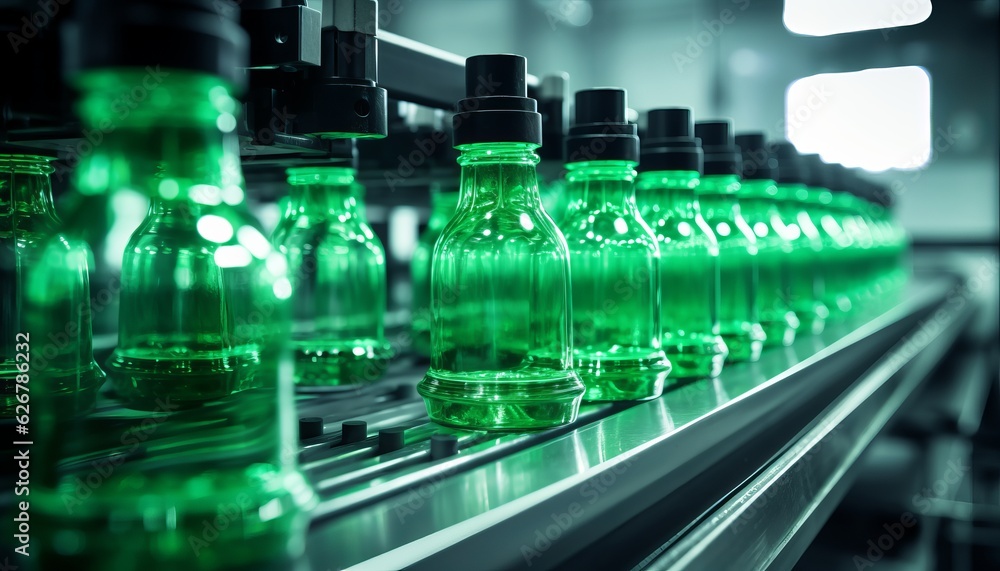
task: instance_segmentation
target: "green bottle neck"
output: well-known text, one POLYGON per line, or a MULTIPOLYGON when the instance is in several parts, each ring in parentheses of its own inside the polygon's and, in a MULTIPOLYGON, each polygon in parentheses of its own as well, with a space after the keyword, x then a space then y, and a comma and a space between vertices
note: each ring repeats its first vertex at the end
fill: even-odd
POLYGON ((696 190, 700 184, 700 174, 696 171, 652 171, 639 174, 636 183, 637 189, 645 195, 644 201, 650 203, 652 212, 658 212, 661 217, 669 213, 685 218, 694 218, 700 213, 700 206, 696 190))
POLYGON ((603 210, 607 208, 632 210, 636 209, 634 183, 637 163, 629 161, 589 161, 569 163, 565 165, 567 172, 567 193, 581 202, 581 206, 589 210, 598 209, 603 210))
POLYGON ((362 205, 361 186, 355 182, 356 171, 352 168, 342 167, 303 167, 287 169, 288 181, 290 188, 290 208, 293 213, 314 216, 359 216, 362 205))
POLYGON ((46 157, 27 155, 8 155, 0 154, 0 214, 5 216, 22 215, 42 215, 55 219, 50 179, 50 175, 54 170, 50 163, 53 159, 46 157))
POLYGON ((541 209, 541 201, 537 183, 536 166, 540 159, 535 152, 537 145, 525 143, 477 143, 457 147, 461 153, 457 160, 462 169, 460 201, 464 207, 479 208, 492 208, 541 209))
POLYGON ((76 171, 76 187, 82 194, 99 194, 123 188, 140 191, 161 202, 189 201, 204 205, 241 204, 245 198, 236 129, 238 102, 231 96, 229 86, 217 77, 192 71, 123 68, 111 70, 96 70, 83 74, 77 84, 81 92, 78 111, 87 133, 88 147, 79 149, 80 164, 76 171))

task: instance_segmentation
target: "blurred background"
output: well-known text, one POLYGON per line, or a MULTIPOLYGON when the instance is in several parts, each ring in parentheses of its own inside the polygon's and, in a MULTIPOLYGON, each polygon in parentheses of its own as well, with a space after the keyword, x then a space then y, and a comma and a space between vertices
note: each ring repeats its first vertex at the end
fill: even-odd
POLYGON ((916 242, 996 243, 998 234, 998 91, 997 0, 902 0, 834 2, 810 0, 521 0, 442 0, 413 2, 402 0, 394 11, 390 2, 381 3, 380 25, 386 30, 463 56, 493 52, 512 52, 527 56, 529 72, 541 76, 561 71, 569 73, 571 91, 597 86, 619 86, 628 89, 630 106, 640 112, 663 106, 691 106, 697 119, 732 117, 737 131, 760 130, 774 138, 788 137, 804 152, 819 152, 826 161, 877 168, 871 177, 889 183, 898 201, 898 215, 916 242), (924 70, 929 89, 902 76, 871 74, 844 85, 827 79, 825 98, 807 98, 813 92, 807 87, 801 97, 788 97, 791 84, 810 76, 915 66, 924 70), (831 32, 883 24, 887 27, 842 33, 831 32), (807 144, 823 138, 826 148, 807 144))

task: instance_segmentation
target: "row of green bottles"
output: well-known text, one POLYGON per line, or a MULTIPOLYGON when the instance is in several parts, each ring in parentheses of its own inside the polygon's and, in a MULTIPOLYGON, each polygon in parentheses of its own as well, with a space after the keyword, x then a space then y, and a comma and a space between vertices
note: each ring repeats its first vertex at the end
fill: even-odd
POLYGON ((101 371, 91 365, 87 271, 88 249, 70 227, 65 235, 56 232, 43 176, 48 166, 31 158, 31 183, 20 165, 9 168, 19 211, 15 234, 19 253, 33 258, 25 283, 14 282, 26 313, 21 326, 31 334, 32 456, 32 559, 40 569, 93 569, 286 567, 303 549, 308 510, 315 501, 313 491, 297 467, 291 378, 278 372, 287 368, 288 304, 293 292, 286 258, 270 244, 246 209, 235 131, 238 104, 227 81, 209 73, 177 68, 158 68, 158 82, 145 101, 122 118, 115 105, 137 85, 150 85, 149 68, 93 68, 78 75, 79 115, 86 130, 104 130, 102 141, 77 166, 74 192, 92 195, 140 191, 150 199, 148 213, 127 244, 122 265, 118 345, 107 364, 109 382, 93 406, 101 371), (55 344, 63 333, 76 338, 55 344))

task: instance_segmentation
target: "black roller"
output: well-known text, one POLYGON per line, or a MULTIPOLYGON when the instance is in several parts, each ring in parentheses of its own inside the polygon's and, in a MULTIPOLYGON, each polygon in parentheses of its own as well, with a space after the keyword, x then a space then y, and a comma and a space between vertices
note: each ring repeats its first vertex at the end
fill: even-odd
POLYGON ((435 433, 431 437, 431 460, 439 460, 453 456, 458 453, 458 437, 452 434, 435 433))
POLYGON ((346 421, 342 423, 341 432, 341 444, 347 444, 359 442, 365 440, 367 437, 367 423, 364 421, 346 421))
POLYGON ((299 438, 303 440, 317 437, 322 435, 324 430, 324 422, 322 417, 304 417, 299 419, 299 438))
POLYGON ((646 134, 641 143, 640 171, 691 171, 702 173, 704 154, 699 141, 695 137, 691 110, 687 108, 663 108, 649 111, 646 134))
POLYGON ((401 427, 393 427, 385 429, 379 431, 378 440, 379 443, 378 448, 378 454, 384 454, 401 450, 405 444, 405 428, 401 427))

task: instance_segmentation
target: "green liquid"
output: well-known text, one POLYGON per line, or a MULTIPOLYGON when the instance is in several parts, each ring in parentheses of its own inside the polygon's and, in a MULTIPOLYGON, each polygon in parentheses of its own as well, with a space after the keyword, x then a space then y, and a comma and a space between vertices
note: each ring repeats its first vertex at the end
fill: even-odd
POLYGON ((574 348, 574 368, 585 382, 586 388, 584 400, 590 402, 605 401, 644 400, 657 397, 662 393, 664 383, 671 370, 671 364, 666 358, 662 350, 633 348, 619 352, 615 349, 605 351, 591 347, 574 348))
POLYGON ((50 459, 55 452, 62 459, 58 467, 46 462, 37 477, 42 485, 32 488, 32 515, 39 527, 33 542, 41 568, 102 570, 149 568, 192 569, 222 569, 273 559, 301 549, 307 520, 301 508, 313 501, 312 492, 300 472, 282 467, 282 454, 295 454, 294 449, 280 450, 280 423, 260 423, 260 418, 277 418, 273 387, 243 391, 195 409, 185 409, 170 399, 162 399, 152 415, 124 412, 87 421, 80 418, 59 423, 79 436, 40 445, 39 456, 50 459))
POLYGON ((393 353, 387 342, 369 338, 348 340, 342 346, 332 346, 322 341, 292 341, 296 374, 299 384, 307 386, 332 386, 368 384, 382 377, 385 373, 393 353))

